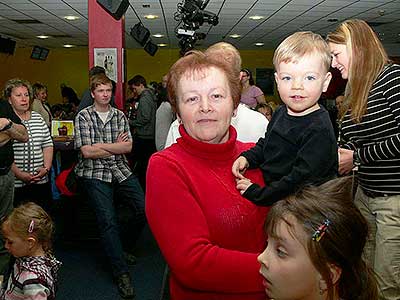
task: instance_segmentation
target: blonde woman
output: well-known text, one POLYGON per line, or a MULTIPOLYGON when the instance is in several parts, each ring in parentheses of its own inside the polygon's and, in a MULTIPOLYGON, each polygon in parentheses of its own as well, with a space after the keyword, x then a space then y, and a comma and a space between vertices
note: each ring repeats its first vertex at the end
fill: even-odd
POLYGON ((400 199, 400 66, 391 63, 379 39, 367 23, 361 20, 347 20, 327 36, 333 59, 332 66, 340 70, 343 79, 348 80, 341 110, 342 123, 341 128, 341 144, 339 150, 339 173, 344 174, 350 173, 354 166, 358 166, 358 177, 359 185, 355 198, 355 203, 369 222, 370 236, 365 251, 365 256, 376 272, 381 292, 380 299, 392 300, 399 299, 400 291, 400 211, 399 207, 400 199))

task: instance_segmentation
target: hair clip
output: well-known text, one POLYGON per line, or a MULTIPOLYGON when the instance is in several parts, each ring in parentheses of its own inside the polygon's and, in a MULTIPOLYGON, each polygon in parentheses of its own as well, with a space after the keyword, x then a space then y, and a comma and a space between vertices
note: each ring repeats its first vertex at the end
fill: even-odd
POLYGON ((318 242, 319 242, 324 235, 327 229, 330 224, 331 223, 329 219, 326 219, 319 227, 314 233, 312 236, 312 240, 318 242))
POLYGON ((32 219, 29 226, 28 231, 28 233, 32 233, 34 229, 34 220, 32 219))

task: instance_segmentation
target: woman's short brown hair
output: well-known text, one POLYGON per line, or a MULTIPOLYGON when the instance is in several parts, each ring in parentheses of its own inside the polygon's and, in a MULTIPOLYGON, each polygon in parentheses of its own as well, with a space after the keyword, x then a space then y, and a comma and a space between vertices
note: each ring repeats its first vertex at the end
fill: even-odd
POLYGON ((206 54, 199 51, 190 51, 183 57, 178 60, 171 68, 168 74, 167 89, 172 108, 179 114, 177 92, 179 83, 183 75, 188 73, 193 74, 203 73, 208 69, 213 67, 218 69, 224 73, 227 79, 233 101, 234 107, 236 108, 240 102, 241 88, 239 81, 239 75, 236 70, 236 68, 228 64, 226 60, 221 60, 219 55, 206 54))
POLYGON ((6 100, 10 98, 12 93, 12 91, 13 89, 18 87, 22 87, 22 86, 27 88, 29 94, 29 98, 32 99, 32 87, 30 83, 26 80, 15 78, 13 79, 11 79, 6 82, 3 92, 3 96, 6 100))

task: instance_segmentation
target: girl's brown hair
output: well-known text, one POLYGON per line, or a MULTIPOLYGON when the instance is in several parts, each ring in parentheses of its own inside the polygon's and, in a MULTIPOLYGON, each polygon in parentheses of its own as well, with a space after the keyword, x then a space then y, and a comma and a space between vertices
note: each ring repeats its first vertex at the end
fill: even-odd
POLYGON ((2 224, 2 229, 6 224, 14 232, 20 237, 25 238, 32 236, 42 245, 43 249, 47 252, 51 251, 52 247, 52 236, 54 228, 53 222, 48 214, 38 205, 32 202, 28 202, 19 206, 12 211, 4 220, 2 224))
POLYGON ((332 32, 328 34, 326 39, 328 43, 339 44, 346 45, 347 51, 349 55, 349 68, 348 81, 345 92, 345 104, 340 112, 342 118, 348 109, 351 109, 351 116, 356 122, 360 122, 362 116, 366 113, 367 105, 367 99, 372 86, 383 69, 385 65, 389 63, 389 59, 383 46, 376 34, 366 22, 362 20, 353 19, 345 21, 336 29, 332 32))
POLYGON ((333 300, 337 298, 357 300, 378 300, 378 288, 372 269, 362 260, 362 253, 367 239, 368 227, 366 220, 352 202, 351 191, 351 178, 340 178, 328 182, 318 187, 307 187, 293 195, 277 202, 269 212, 266 222, 266 228, 268 235, 276 237, 276 232, 278 224, 283 221, 291 228, 291 233, 295 235, 294 225, 291 217, 295 218, 309 238, 306 241, 306 247, 312 263, 328 285, 328 300, 333 300), (330 223, 325 233, 318 242, 312 239, 313 234, 327 219, 330 223), (341 269, 341 275, 337 283, 333 283, 329 266, 331 264, 341 269))

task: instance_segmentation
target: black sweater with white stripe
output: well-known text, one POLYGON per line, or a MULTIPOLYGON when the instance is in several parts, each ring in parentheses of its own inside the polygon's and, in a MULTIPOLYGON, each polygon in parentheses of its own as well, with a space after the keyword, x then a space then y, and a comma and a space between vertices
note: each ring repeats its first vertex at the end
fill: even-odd
POLYGON ((384 193, 389 194, 400 194, 400 65, 393 64, 385 67, 373 85, 368 96, 366 113, 362 118, 360 123, 352 122, 349 111, 344 117, 341 128, 341 147, 353 150, 358 152, 361 162, 358 173, 359 183, 364 190, 384 193))

